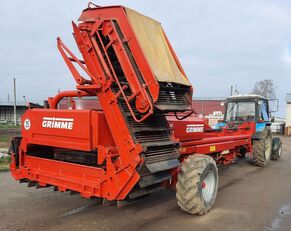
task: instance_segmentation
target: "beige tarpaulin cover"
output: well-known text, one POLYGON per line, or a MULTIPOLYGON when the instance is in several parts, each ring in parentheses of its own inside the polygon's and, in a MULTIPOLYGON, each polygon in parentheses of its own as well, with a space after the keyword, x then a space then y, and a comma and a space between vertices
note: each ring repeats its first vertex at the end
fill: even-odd
POLYGON ((140 44, 148 62, 158 81, 163 82, 172 82, 181 84, 191 86, 190 82, 188 80, 181 72, 178 67, 167 43, 160 23, 135 11, 128 8, 125 8, 130 24, 140 44))

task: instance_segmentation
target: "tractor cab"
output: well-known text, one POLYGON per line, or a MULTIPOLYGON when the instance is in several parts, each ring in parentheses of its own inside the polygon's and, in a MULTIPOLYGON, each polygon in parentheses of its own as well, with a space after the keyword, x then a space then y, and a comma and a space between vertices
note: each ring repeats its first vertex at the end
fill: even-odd
POLYGON ((228 124, 241 124, 247 122, 256 122, 256 132, 262 131, 265 127, 270 125, 272 120, 269 108, 269 101, 265 97, 258 95, 250 94, 248 95, 241 95, 231 96, 226 99, 225 106, 224 121, 216 125, 219 127, 224 126, 228 124))

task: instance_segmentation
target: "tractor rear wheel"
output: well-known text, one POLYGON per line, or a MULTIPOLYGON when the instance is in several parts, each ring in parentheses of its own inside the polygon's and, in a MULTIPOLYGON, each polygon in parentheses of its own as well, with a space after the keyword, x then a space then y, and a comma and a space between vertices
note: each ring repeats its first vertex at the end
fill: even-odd
POLYGON ((176 187, 176 195, 179 207, 184 211, 193 214, 204 215, 211 209, 214 204, 216 198, 218 186, 218 170, 215 162, 212 157, 206 155, 197 154, 190 156, 182 163, 180 171, 178 175, 178 181, 176 187))
POLYGON ((272 150, 272 136, 270 128, 266 127, 259 135, 259 140, 254 140, 253 143, 253 163, 258 166, 262 167, 266 167, 271 158, 272 150))
POLYGON ((282 154, 282 143, 280 138, 276 137, 274 139, 273 137, 272 146, 272 152, 271 159, 274 160, 279 160, 282 154))

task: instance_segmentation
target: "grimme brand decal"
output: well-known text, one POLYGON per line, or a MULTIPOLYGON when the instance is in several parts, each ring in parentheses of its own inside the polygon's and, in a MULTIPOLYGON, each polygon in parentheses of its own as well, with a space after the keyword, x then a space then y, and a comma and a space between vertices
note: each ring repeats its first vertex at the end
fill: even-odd
POLYGON ((65 129, 72 130, 73 128, 74 119, 70 118, 63 118, 47 117, 43 117, 42 126, 44 128, 48 128, 65 129))
POLYGON ((202 131, 204 131, 204 125, 202 124, 188 124, 186 128, 186 133, 204 132, 202 131))

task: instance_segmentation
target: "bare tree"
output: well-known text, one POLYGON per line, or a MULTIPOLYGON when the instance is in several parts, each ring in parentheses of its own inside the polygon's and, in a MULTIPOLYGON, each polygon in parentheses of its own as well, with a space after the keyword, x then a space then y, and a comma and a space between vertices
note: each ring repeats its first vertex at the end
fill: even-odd
POLYGON ((254 85, 254 87, 252 93, 255 94, 263 96, 267 98, 276 98, 275 89, 276 88, 274 84, 272 79, 267 79, 259 81, 254 85))

